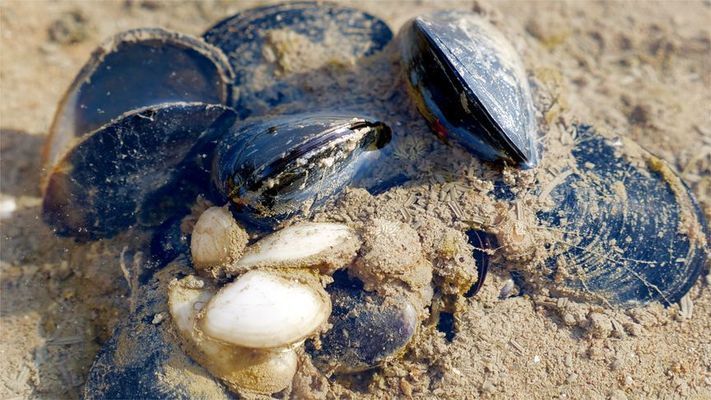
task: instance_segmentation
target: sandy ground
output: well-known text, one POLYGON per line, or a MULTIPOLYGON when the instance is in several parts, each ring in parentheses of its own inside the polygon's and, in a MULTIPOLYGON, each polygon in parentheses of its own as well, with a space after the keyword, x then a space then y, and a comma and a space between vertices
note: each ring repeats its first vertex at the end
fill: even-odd
MULTIPOLYGON (((92 50, 105 37, 133 27, 160 26, 196 35, 234 10, 259 3, 218 1, 161 3, 156 1, 84 2, 4 1, 0 3, 0 192, 0 265, 1 281, 0 328, 0 398, 77 398, 97 349, 109 336, 116 321, 126 313, 128 288, 118 267, 122 247, 102 242, 81 246, 54 237, 39 218, 40 149, 60 97, 92 50), (15 211, 3 211, 15 203, 15 211)), ((415 355, 420 362, 378 373, 372 392, 392 397, 590 399, 684 398, 711 399, 711 297, 708 270, 692 290, 693 314, 681 313, 679 307, 650 306, 624 312, 581 303, 569 303, 539 295, 499 299, 506 278, 495 273, 459 320, 460 332, 451 344, 437 338, 415 355)), ((394 30, 412 16, 432 8, 476 9, 498 22, 522 54, 529 72, 562 92, 561 107, 602 129, 628 136, 668 162, 690 185, 708 218, 711 214, 711 29, 711 4, 707 2, 626 3, 558 2, 473 2, 403 3, 393 2, 360 2, 357 6, 384 18, 394 30)))

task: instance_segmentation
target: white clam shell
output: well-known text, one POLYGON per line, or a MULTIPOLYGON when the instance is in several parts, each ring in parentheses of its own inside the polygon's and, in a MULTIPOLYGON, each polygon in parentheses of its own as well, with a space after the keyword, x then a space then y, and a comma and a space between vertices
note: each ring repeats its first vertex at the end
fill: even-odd
POLYGON ((228 209, 221 207, 211 207, 204 211, 200 216, 193 230, 191 240, 191 252, 193 263, 197 269, 202 269, 219 266, 235 261, 241 256, 248 239, 246 232, 239 226, 228 209))
POLYGON ((314 223, 308 222, 294 225, 285 228, 265 237, 247 249, 244 255, 233 266, 236 271, 242 271, 264 266, 273 267, 294 267, 298 268, 317 267, 324 269, 337 269, 346 266, 353 260, 360 245, 360 241, 354 231, 346 225, 334 223, 314 223))
POLYGON ((204 334, 222 342, 255 349, 266 349, 283 347, 303 340, 312 334, 328 319, 331 309, 330 299, 323 289, 304 284, 296 280, 287 279, 265 271, 255 270, 246 273, 233 282, 225 286, 211 299, 206 308, 200 326, 204 334))
POLYGON ((189 355, 232 389, 237 390, 249 390, 254 392, 268 394, 280 391, 290 385, 298 365, 298 358, 294 349, 283 349, 262 351, 239 347, 211 340, 199 334, 195 327, 198 314, 215 294, 215 289, 210 287, 197 287, 189 283, 200 281, 190 277, 182 281, 171 284, 169 291, 169 309, 175 325, 180 335, 184 348, 189 355), (192 282, 185 282, 191 278, 192 282))

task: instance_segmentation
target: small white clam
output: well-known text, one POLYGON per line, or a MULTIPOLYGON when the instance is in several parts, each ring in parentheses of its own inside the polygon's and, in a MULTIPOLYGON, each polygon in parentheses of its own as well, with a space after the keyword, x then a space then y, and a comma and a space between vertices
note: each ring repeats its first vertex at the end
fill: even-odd
POLYGON ((265 237, 247 249, 243 257, 226 269, 233 273, 237 273, 260 267, 318 268, 323 272, 328 274, 351 263, 360 247, 360 240, 354 231, 346 225, 334 223, 314 223, 308 222, 290 226, 265 237))
POLYGON ((241 256, 249 238, 246 233, 237 223, 228 209, 221 207, 211 207, 204 211, 200 216, 193 230, 191 240, 191 253, 194 266, 199 270, 203 270, 221 266, 235 261, 241 256))
POLYGON ((306 284, 296 279, 289 279, 268 271, 254 270, 241 276, 235 281, 225 286, 210 300, 200 321, 200 328, 206 335, 226 343, 256 349, 280 348, 302 341, 315 332, 324 324, 330 315, 331 307, 330 298, 317 282, 313 284, 306 284))
POLYGON ((169 309, 181 338, 183 347, 192 358, 235 391, 244 390, 267 394, 280 391, 290 385, 297 368, 297 354, 292 348, 257 350, 240 347, 213 340, 208 336, 200 334, 195 326, 198 315, 217 291, 196 277, 188 277, 179 282, 173 282, 169 289, 169 309))

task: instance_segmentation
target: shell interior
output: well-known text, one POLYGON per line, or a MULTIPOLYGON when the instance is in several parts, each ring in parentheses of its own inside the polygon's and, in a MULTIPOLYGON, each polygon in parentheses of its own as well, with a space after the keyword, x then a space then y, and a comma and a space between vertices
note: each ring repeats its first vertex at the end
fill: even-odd
POLYGON ((123 32, 109 39, 97 48, 69 87, 60 104, 51 127, 45 149, 45 161, 48 168, 58 161, 73 143, 75 138, 93 131, 126 112, 143 107, 170 102, 202 102, 210 104, 226 104, 229 100, 231 91, 229 87, 233 77, 231 67, 220 50, 197 38, 157 28, 144 28, 123 32))
POLYGON ((218 117, 234 118, 234 114, 224 106, 199 103, 169 103, 139 109, 128 113, 85 136, 55 165, 49 176, 43 199, 43 215, 46 222, 59 234, 90 240, 111 236, 136 223, 153 226, 160 224, 180 210, 185 210, 198 193, 207 190, 203 187, 208 179, 195 164, 202 159, 199 155, 206 130, 218 117))

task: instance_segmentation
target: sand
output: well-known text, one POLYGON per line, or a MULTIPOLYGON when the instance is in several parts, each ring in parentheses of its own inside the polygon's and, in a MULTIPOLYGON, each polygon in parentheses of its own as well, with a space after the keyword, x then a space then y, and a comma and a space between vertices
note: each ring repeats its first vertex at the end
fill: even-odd
MULTIPOLYGON (((179 2, 132 1, 111 3, 3 1, 0 7, 0 203, 15 210, 0 214, 0 269, 1 277, 0 330, 0 398, 78 398, 96 352, 129 308, 130 277, 118 266, 132 262, 124 251, 128 238, 82 245, 56 238, 39 218, 40 193, 38 189, 41 146, 61 96, 94 47, 109 35, 131 28, 156 25, 196 35, 227 14, 259 2, 179 2)), ((337 381, 320 394, 356 398, 566 398, 570 399, 711 398, 711 303, 708 268, 683 304, 665 308, 659 305, 623 310, 552 296, 544 290, 520 297, 502 267, 493 269, 480 294, 457 305, 457 334, 450 343, 438 332, 422 332, 404 358, 363 377, 363 384, 349 387, 337 381)), ((707 127, 711 104, 711 30, 707 27, 711 14, 709 2, 641 3, 534 2, 476 2, 428 3, 362 2, 356 5, 385 19, 395 32, 409 17, 433 8, 475 9, 497 23, 521 54, 529 74, 538 85, 536 104, 547 122, 582 120, 607 133, 633 139, 671 165, 686 180, 709 218, 711 214, 711 128, 707 127)), ((417 189, 405 189, 375 200, 358 190, 350 191, 327 218, 353 222, 353 216, 373 214, 373 206, 386 206, 376 214, 393 220, 417 189)), ((415 139, 398 149, 400 159, 418 159, 418 149, 435 147, 434 154, 445 154, 446 147, 415 139)), ((469 190, 458 194, 464 201, 488 190, 486 181, 468 178, 469 190)), ((442 268, 439 278, 455 286, 466 267, 442 268)), ((448 232, 442 225, 423 226, 414 214, 407 218, 418 232, 448 232)), ((416 200, 437 213, 449 212, 440 200, 416 200)), ((435 239, 422 234, 423 251, 434 259, 435 239)), ((496 215, 493 204, 481 204, 475 215, 496 215)), ((460 242, 455 229, 451 230, 451 243, 460 242)), ((526 175, 512 174, 511 179, 526 180, 526 175)), ((305 388, 297 382, 293 396, 305 388)), ((457 261, 457 245, 449 258, 457 261)))

